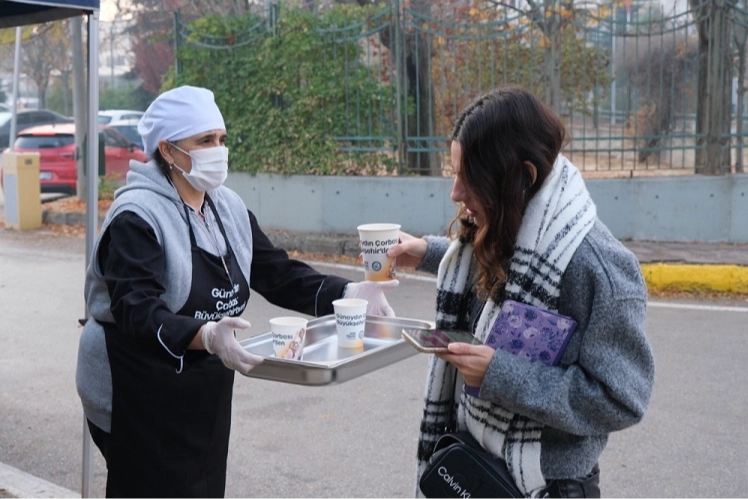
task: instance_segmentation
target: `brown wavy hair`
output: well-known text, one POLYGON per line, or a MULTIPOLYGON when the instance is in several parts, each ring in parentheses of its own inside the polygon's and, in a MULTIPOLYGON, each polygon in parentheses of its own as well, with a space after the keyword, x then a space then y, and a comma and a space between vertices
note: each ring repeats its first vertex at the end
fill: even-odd
POLYGON ((479 227, 467 215, 465 207, 461 205, 457 215, 450 225, 450 234, 457 225, 457 236, 461 241, 472 243, 478 265, 477 290, 480 297, 498 299, 506 281, 509 266, 527 205, 541 187, 552 170, 554 162, 566 141, 566 130, 561 120, 550 108, 525 88, 510 86, 495 89, 477 98, 460 113, 455 124, 449 140, 460 143, 462 155, 459 176, 470 196, 476 198, 485 213, 485 223, 479 227), (537 172, 535 182, 524 162, 533 163, 537 172))

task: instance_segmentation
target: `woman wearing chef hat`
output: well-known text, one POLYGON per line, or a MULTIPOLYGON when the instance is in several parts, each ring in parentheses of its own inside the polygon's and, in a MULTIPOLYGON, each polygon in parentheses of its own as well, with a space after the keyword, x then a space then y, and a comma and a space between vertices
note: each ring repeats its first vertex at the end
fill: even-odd
POLYGON ((150 105, 138 125, 149 163, 131 162, 125 185, 119 189, 103 224, 86 276, 85 294, 89 317, 80 340, 76 381, 91 435, 108 463, 107 497, 220 497, 224 495, 234 371, 246 374, 263 359, 243 350, 233 331, 251 326, 244 318, 251 288, 276 305, 314 316, 333 314, 332 301, 342 296, 368 299, 370 315, 394 315, 378 283, 355 283, 339 277, 320 274, 302 262, 290 259, 284 250, 274 247, 236 193, 224 186, 228 167, 227 131, 211 90, 184 85, 162 94, 150 105))

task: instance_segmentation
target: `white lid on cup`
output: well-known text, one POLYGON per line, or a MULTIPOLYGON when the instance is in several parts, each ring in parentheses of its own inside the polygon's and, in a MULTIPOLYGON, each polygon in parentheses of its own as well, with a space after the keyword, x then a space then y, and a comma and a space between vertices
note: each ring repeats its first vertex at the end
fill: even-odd
POLYGON ((363 224, 358 226, 357 229, 360 231, 374 231, 372 232, 381 231, 387 231, 398 230, 401 228, 401 224, 387 223, 372 223, 370 224, 363 224))
POLYGON ((300 317, 290 316, 285 316, 283 317, 275 317, 270 319, 269 321, 271 325, 282 326, 290 326, 297 327, 306 326, 308 322, 308 319, 300 317))
POLYGON ((349 308, 355 308, 364 307, 368 306, 368 301, 364 299, 352 298, 341 298, 333 301, 332 303, 334 307, 349 308))

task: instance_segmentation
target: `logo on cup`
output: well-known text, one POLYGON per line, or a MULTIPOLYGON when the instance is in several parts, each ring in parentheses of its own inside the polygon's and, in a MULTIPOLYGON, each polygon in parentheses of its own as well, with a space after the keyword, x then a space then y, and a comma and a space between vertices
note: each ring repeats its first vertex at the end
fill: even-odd
POLYGON ((361 250, 366 281, 388 281, 395 278, 395 259, 387 256, 388 249, 398 243, 400 224, 378 223, 373 224, 364 224, 358 226, 361 250))
POLYGON ((367 300, 359 299, 340 299, 333 301, 338 339, 338 346, 344 348, 363 348, 365 332, 367 300))

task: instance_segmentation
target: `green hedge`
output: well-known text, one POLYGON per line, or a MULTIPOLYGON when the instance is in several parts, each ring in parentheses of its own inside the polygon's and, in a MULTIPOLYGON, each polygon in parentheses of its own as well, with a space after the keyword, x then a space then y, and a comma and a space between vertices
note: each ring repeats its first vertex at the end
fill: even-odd
POLYGON ((163 90, 182 84, 203 86, 212 90, 226 122, 232 170, 289 174, 370 174, 394 169, 393 142, 379 142, 385 146, 373 152, 350 152, 356 145, 343 139, 351 136, 386 137, 393 134, 394 89, 378 79, 376 69, 363 63, 363 52, 358 40, 332 40, 338 31, 334 27, 360 24, 363 33, 373 10, 341 4, 321 16, 314 16, 298 8, 284 8, 274 24, 255 14, 238 17, 206 16, 190 24, 179 51, 180 74, 167 77, 163 90))

